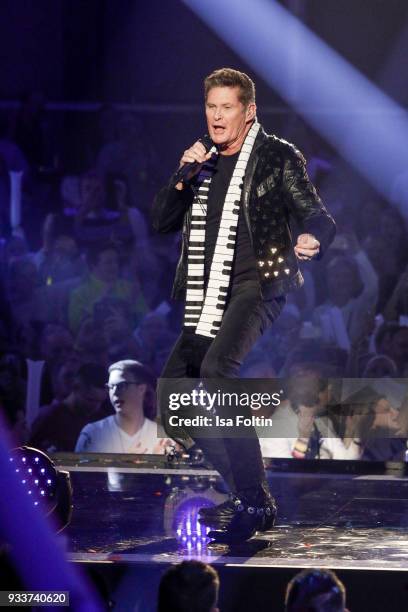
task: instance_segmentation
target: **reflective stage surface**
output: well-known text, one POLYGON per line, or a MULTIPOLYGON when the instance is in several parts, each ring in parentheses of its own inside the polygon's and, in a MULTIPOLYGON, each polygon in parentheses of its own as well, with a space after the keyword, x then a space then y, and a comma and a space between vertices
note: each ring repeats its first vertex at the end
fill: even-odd
POLYGON ((309 463, 307 471, 295 472, 293 462, 288 472, 281 468, 268 470, 268 479, 279 508, 277 524, 273 530, 255 537, 248 542, 233 546, 211 544, 197 519, 198 508, 222 501, 224 497, 219 480, 214 472, 182 465, 169 467, 162 459, 147 459, 126 467, 111 467, 96 460, 91 463, 79 462, 75 465, 60 459, 60 464, 70 471, 74 489, 74 512, 72 522, 66 532, 69 559, 78 562, 120 564, 129 567, 164 569, 169 564, 193 557, 216 565, 219 570, 259 572, 258 576, 271 577, 272 573, 290 569, 290 575, 302 567, 327 567, 338 571, 369 572, 371 581, 378 575, 404 573, 403 580, 407 584, 408 558, 408 478, 397 472, 386 474, 364 474, 364 467, 360 463, 354 474, 349 461, 343 474, 337 466, 335 473, 318 473, 313 471, 321 468, 321 463, 314 466, 309 463))

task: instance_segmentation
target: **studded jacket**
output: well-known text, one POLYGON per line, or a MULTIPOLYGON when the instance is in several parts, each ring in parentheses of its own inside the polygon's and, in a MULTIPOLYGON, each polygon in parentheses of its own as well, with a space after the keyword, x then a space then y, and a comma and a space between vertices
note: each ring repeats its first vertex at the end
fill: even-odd
MULTIPOLYGON (((273 135, 268 135, 261 129, 257 136, 247 166, 242 191, 241 204, 258 268, 258 274, 264 299, 270 299, 287 293, 302 286, 303 280, 294 250, 290 225, 293 219, 302 232, 312 234, 320 243, 319 259, 323 254, 335 236, 335 223, 323 204, 309 178, 305 168, 305 160, 300 152, 291 144, 273 135)), ((184 298, 186 287, 188 239, 190 228, 192 203, 194 195, 192 189, 186 186, 181 191, 167 185, 158 193, 153 203, 152 218, 153 226, 156 231, 165 233, 182 229, 182 245, 171 297, 178 299, 184 298)))

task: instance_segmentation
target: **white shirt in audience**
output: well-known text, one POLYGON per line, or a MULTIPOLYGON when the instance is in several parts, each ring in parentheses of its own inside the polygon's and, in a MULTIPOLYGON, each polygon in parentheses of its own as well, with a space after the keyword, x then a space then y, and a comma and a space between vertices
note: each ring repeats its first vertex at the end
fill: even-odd
POLYGON ((75 448, 75 452, 95 452, 118 453, 153 454, 164 454, 165 448, 169 442, 168 438, 158 436, 164 435, 163 430, 152 420, 145 418, 142 426, 136 434, 132 435, 127 434, 123 429, 118 426, 115 415, 111 415, 101 420, 86 425, 82 430, 80 434, 75 448))
MULTIPOLYGON (((277 408, 272 417, 273 422, 272 429, 267 433, 272 434, 275 428, 275 433, 274 437, 265 437, 265 431, 261 428, 257 428, 261 449, 262 456, 276 458, 292 458, 292 452, 298 437, 298 416, 292 407, 289 402, 284 402, 277 408)), ((319 431, 321 436, 319 444, 319 452, 318 457, 321 459, 355 460, 360 458, 362 452, 362 448, 357 439, 353 439, 349 442, 345 443, 341 438, 336 435, 332 424, 328 417, 323 416, 315 418, 315 424, 319 431)))

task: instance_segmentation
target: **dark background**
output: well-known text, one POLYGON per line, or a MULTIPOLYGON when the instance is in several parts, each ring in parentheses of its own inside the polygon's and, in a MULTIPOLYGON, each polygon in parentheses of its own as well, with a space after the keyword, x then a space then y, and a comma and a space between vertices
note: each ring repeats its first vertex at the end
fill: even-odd
MULTIPOLYGON (((288 109, 285 103, 221 40, 215 35, 180 0, 152 1, 125 0, 3 0, 0 7, 0 100, 4 103, 16 101, 23 91, 40 90, 56 112, 61 111, 61 103, 70 103, 70 112, 65 108, 64 123, 71 135, 68 158, 79 157, 84 129, 84 118, 72 117, 76 103, 107 103, 137 105, 153 143, 159 142, 169 147, 175 138, 180 150, 205 129, 201 110, 203 77, 214 69, 223 66, 236 67, 249 72, 256 82, 259 114, 267 130, 279 132, 288 109)), ((312 30, 374 82, 380 79, 385 59, 397 43, 408 14, 408 4, 402 0, 326 0, 310 0, 302 2, 281 2, 288 8, 294 10, 312 30)), ((407 88, 400 85, 397 89, 383 82, 381 86, 403 104, 407 99, 407 88)), ((175 160, 165 156, 164 164, 170 169, 175 160)), ((95 107, 81 107, 92 113, 95 107)))

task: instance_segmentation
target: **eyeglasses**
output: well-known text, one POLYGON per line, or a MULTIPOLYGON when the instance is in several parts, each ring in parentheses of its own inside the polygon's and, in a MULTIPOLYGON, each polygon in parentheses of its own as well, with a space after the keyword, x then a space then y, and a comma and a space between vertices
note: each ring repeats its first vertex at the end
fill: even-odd
POLYGON ((114 383, 107 383, 105 384, 105 388, 109 391, 116 389, 119 392, 126 391, 130 385, 139 385, 140 383, 133 381, 120 381, 122 382, 114 383))

